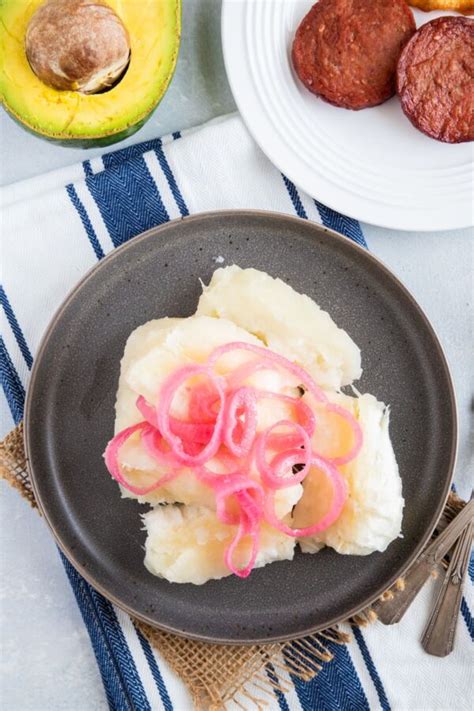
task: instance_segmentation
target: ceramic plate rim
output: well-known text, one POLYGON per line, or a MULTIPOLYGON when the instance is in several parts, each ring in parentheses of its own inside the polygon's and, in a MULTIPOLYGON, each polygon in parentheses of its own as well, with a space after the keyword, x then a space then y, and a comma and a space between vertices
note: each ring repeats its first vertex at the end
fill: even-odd
POLYGON ((458 448, 458 421, 455 391, 448 363, 440 341, 433 326, 423 310, 411 293, 391 270, 376 256, 340 233, 315 223, 311 223, 300 218, 272 211, 258 210, 218 210, 198 213, 182 218, 175 219, 146 231, 111 251, 106 257, 89 269, 69 292, 51 319, 41 339, 33 365, 25 403, 24 420, 24 445, 28 472, 38 507, 62 553, 87 582, 107 599, 128 614, 153 627, 185 638, 212 643, 236 645, 277 642, 300 638, 333 626, 357 614, 370 605, 406 571, 430 538, 445 506, 454 474, 458 448), (183 222, 212 221, 226 216, 247 218, 268 217, 284 221, 290 225, 302 222, 313 227, 316 232, 344 244, 344 248, 355 250, 391 280, 396 289, 402 292, 419 314, 437 351, 449 392, 453 434, 450 444, 449 465, 443 491, 428 528, 409 558, 390 576, 388 583, 371 594, 363 604, 351 609, 348 613, 302 631, 298 635, 290 634, 261 638, 249 637, 245 639, 220 638, 213 636, 185 632, 165 623, 160 623, 123 602, 96 580, 93 574, 82 566, 75 555, 64 542, 48 514, 48 508, 42 498, 38 484, 41 474, 37 475, 30 464, 30 453, 33 449, 34 429, 32 423, 33 397, 35 382, 42 364, 42 358, 54 329, 71 302, 75 300, 84 285, 93 277, 135 244, 155 237, 164 232, 173 231, 175 225, 183 222))

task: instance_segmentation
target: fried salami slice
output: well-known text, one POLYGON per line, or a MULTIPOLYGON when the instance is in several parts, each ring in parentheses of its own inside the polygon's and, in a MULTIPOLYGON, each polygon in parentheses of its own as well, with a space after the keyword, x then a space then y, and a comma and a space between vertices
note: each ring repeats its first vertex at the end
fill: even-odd
POLYGON ((381 104, 396 93, 395 76, 398 59, 404 46, 416 30, 413 14, 403 0, 320 0, 312 8, 299 25, 293 42, 292 59, 294 67, 300 79, 309 90, 330 103, 342 107, 356 110, 381 104))
POLYGON ((449 16, 432 20, 420 28, 405 47, 399 59, 397 73, 397 90, 401 100, 402 109, 414 126, 429 136, 444 142, 455 143, 474 140, 474 20, 459 16, 449 16))

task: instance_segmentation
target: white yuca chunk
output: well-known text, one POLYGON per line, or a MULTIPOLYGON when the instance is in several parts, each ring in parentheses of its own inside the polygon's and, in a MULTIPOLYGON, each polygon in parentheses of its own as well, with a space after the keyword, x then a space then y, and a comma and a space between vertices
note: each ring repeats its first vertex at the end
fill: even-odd
MULTIPOLYGON (((390 543, 400 535, 404 502, 402 495, 402 484, 389 433, 389 409, 369 393, 356 398, 333 394, 331 399, 350 410, 357 419, 363 431, 363 446, 356 459, 340 468, 348 487, 348 498, 338 520, 325 531, 312 537, 300 540, 302 551, 312 552, 322 543, 343 554, 365 555, 377 551, 383 552, 390 543)), ((292 526, 297 528, 312 525, 330 505, 331 491, 323 475, 311 471, 303 485, 304 493, 295 508, 292 526)))
MULTIPOLYGON (((116 433, 143 420, 143 417, 136 407, 137 393, 127 384, 127 374, 132 365, 162 344, 167 334, 184 319, 166 318, 152 320, 136 328, 130 335, 126 343, 121 363, 121 369, 115 407, 116 416, 114 429, 116 433)), ((136 486, 145 488, 153 483, 158 477, 167 473, 166 469, 158 466, 156 461, 145 450, 137 433, 127 441, 120 450, 119 460, 130 482, 136 486)), ((188 494, 184 503, 191 502, 197 498, 204 505, 212 504, 213 498, 210 491, 206 490, 188 470, 181 475, 180 489, 188 494)), ((124 487, 119 486, 123 497, 136 499, 142 503, 156 504, 165 501, 175 501, 173 495, 164 486, 144 496, 137 496, 124 487)))
POLYGON ((204 314, 218 318, 227 318, 257 336, 272 349, 304 367, 322 387, 336 389, 351 383, 361 376, 361 359, 360 350, 347 333, 336 325, 328 313, 324 311, 309 297, 296 291, 279 279, 275 279, 263 272, 252 269, 243 269, 234 265, 215 270, 209 286, 203 286, 203 293, 199 301, 197 314, 204 314))
POLYGON ((126 371, 131 363, 144 356, 154 347, 160 344, 163 340, 165 333, 171 330, 181 323, 185 319, 165 317, 160 319, 154 319, 141 325, 134 330, 127 339, 121 364, 122 369, 126 371))
MULTIPOLYGON (((185 468, 180 476, 167 484, 159 487, 144 495, 136 495, 124 487, 120 486, 122 497, 135 499, 140 503, 153 505, 164 503, 172 503, 193 504, 207 507, 211 509, 215 508, 215 497, 211 489, 198 481, 193 472, 185 468)), ((143 488, 154 483, 160 474, 165 472, 147 472, 136 469, 129 469, 125 467, 124 472, 128 481, 135 485, 143 488)))
MULTIPOLYGON (((163 340, 155 347, 148 351, 144 357, 135 360, 125 372, 125 381, 134 392, 144 396, 149 402, 154 402, 165 379, 179 367, 189 364, 199 364, 204 362, 216 347, 237 341, 258 344, 258 339, 231 321, 223 319, 216 320, 207 316, 195 316, 180 320, 173 329, 166 330, 163 340)), ((243 351, 236 351, 225 355, 219 360, 217 372, 225 373, 248 360, 250 355, 243 351)))
MULTIPOLYGON (((171 372, 188 363, 203 362, 214 348, 232 340, 243 340, 258 343, 257 339, 230 322, 222 321, 218 323, 213 319, 191 317, 187 319, 168 318, 151 321, 137 328, 128 338, 121 364, 121 371, 116 401, 115 433, 144 419, 135 404, 138 396, 142 395, 151 402, 154 402, 163 382, 171 372)), ((144 496, 137 496, 121 486, 122 496, 129 498, 135 498, 144 503, 174 502, 195 503, 202 505, 212 505, 213 497, 209 489, 198 482, 188 469, 181 476, 165 487, 161 487, 144 496)), ((155 459, 148 455, 138 434, 130 438, 120 450, 119 461, 131 483, 143 488, 153 483, 158 477, 167 473, 167 469, 158 465, 155 459)), ((249 356, 237 354, 239 362, 249 356)))
POLYGON ((134 330, 127 340, 121 362, 121 368, 115 408, 116 413, 115 426, 115 433, 142 420, 142 416, 135 406, 137 395, 127 384, 126 377, 131 364, 147 355, 147 353, 162 342, 166 333, 179 323, 182 319, 174 318, 163 318, 149 321, 134 330))
MULTIPOLYGON (((167 505, 159 506, 143 516, 147 534, 145 546, 145 565, 151 573, 176 583, 191 583, 199 585, 211 579, 218 579, 231 574, 224 562, 224 552, 235 534, 235 528, 220 523, 213 512, 203 507, 167 505)), ((291 560, 294 554, 295 540, 263 524, 259 549, 255 564, 257 568, 278 560, 291 560)), ((240 568, 247 563, 251 544, 245 539, 238 548, 234 561, 240 568)))
MULTIPOLYGON (((162 384, 169 374, 184 364, 204 362, 215 347, 234 341, 242 341, 258 344, 258 339, 229 321, 202 316, 183 319, 163 319, 149 322, 135 330, 128 339, 121 365, 121 373, 117 395, 115 433, 144 419, 135 406, 137 397, 141 395, 154 402, 162 384)), ((146 503, 176 502, 214 507, 214 496, 208 487, 201 484, 189 469, 183 468, 183 473, 172 481, 144 496, 137 496, 121 486, 122 495, 146 503)), ((123 445, 119 453, 119 461, 129 481, 136 486, 145 488, 169 471, 147 453, 137 433, 123 445)), ((294 394, 294 380, 283 373, 268 371, 257 371, 247 381, 255 387, 265 390, 294 394)), ((265 399, 258 404, 259 430, 269 426, 278 420, 288 418, 288 406, 275 400, 265 399)), ((277 492, 276 509, 279 516, 285 516, 303 493, 300 485, 277 492)), ((236 351, 225 355, 218 363, 219 372, 226 373, 253 357, 245 351, 236 351)), ((180 404, 182 412, 173 411, 176 416, 186 416, 187 401, 181 398, 180 404)), ((212 471, 220 471, 216 462, 209 462, 212 471)))

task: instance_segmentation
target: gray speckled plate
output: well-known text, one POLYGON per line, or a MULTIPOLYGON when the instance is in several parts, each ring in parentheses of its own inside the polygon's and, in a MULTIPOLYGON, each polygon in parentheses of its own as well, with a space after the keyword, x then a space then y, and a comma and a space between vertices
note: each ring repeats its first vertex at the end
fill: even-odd
POLYGON ((152 230, 121 247, 95 267, 68 297, 47 331, 35 363, 26 407, 26 444, 31 476, 41 509, 63 551, 84 577, 107 597, 138 618, 165 629, 205 640, 242 642, 282 639, 321 629, 351 615, 370 603, 400 575, 428 538, 442 510, 449 488, 456 452, 456 412, 451 379, 440 345, 427 319, 408 292, 379 261, 347 239, 306 221, 270 213, 235 211, 198 215, 152 230), (317 555, 296 554, 294 561, 279 562, 253 572, 246 581, 231 577, 199 586, 171 584, 152 576, 143 566, 144 535, 138 514, 145 509, 136 502, 120 498, 118 488, 105 469, 101 454, 113 431, 114 407, 120 360, 127 337, 136 326, 154 317, 192 315, 200 293, 199 278, 207 282, 221 257, 228 264, 259 268, 279 277, 316 300, 361 346, 364 374, 357 387, 391 404, 391 433, 401 473, 406 504, 402 538, 392 543, 386 552, 365 557, 341 556, 327 548, 317 555))

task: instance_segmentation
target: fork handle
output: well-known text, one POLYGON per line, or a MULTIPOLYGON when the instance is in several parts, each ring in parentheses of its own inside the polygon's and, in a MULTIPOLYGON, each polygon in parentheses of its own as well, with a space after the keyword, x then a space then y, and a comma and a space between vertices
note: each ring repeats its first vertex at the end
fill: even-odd
POLYGON ((422 638, 422 645, 427 653, 441 657, 447 656, 453 650, 456 626, 461 600, 463 584, 469 562, 473 536, 473 526, 472 521, 465 529, 456 543, 448 569, 440 590, 435 604, 422 638))

